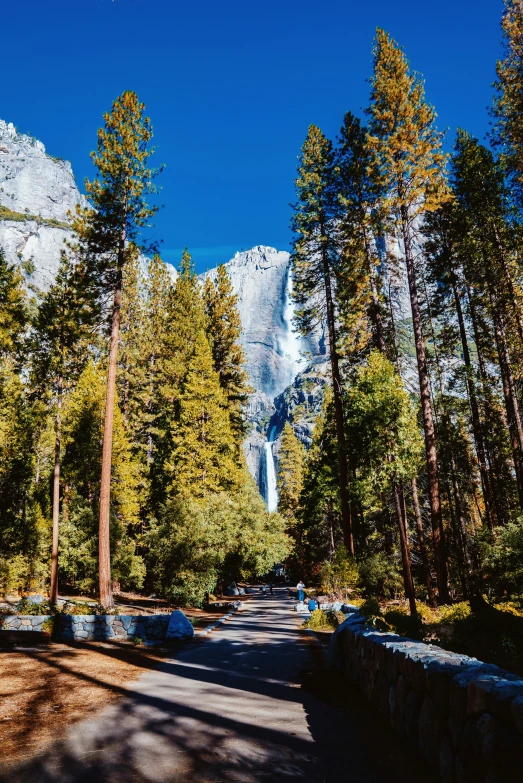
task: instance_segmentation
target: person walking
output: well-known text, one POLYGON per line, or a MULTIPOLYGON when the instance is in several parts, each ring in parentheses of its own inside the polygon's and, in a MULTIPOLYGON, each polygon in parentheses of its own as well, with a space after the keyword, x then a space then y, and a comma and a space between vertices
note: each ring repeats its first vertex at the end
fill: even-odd
POLYGON ((304 600, 305 595, 304 591, 305 589, 305 585, 301 579, 297 585, 298 595, 298 602, 302 603, 304 600))
POLYGON ((273 595, 273 583, 271 582, 270 581, 269 586, 270 595, 273 595))

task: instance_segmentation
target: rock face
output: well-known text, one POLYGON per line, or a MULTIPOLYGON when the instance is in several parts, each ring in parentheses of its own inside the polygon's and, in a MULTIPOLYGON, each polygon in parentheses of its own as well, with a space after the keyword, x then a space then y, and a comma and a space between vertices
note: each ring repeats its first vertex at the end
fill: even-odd
POLYGON ((76 186, 70 162, 48 156, 42 142, 23 134, 19 134, 13 125, 0 120, 0 245, 3 249, 9 262, 21 262, 30 283, 40 288, 46 288, 56 273, 64 239, 71 235, 68 226, 68 212, 73 211, 78 203, 86 203, 76 186), (35 268, 31 274, 33 264, 35 268))
MULTIPOLYGON (((320 332, 306 340, 300 339, 293 328, 292 282, 289 253, 261 245, 236 254, 226 266, 238 303, 242 326, 242 343, 246 354, 248 375, 254 391, 248 404, 248 416, 253 428, 244 446, 248 466, 264 494, 264 446, 270 433, 275 443, 273 450, 276 463, 281 432, 286 420, 290 421, 300 439, 309 446, 315 416, 321 405, 323 387, 325 383, 325 339, 320 332)), ((0 120, 0 245, 10 263, 19 263, 25 274, 29 288, 44 290, 50 285, 57 271, 64 240, 71 238, 67 214, 74 211, 77 204, 85 205, 86 201, 77 188, 69 162, 49 156, 41 142, 29 136, 18 133, 13 125, 0 120)), ((217 270, 209 270, 202 278, 215 276, 217 270)))
MULTIPOLYGON (((252 386, 258 392, 262 392, 271 399, 283 391, 293 380, 299 369, 300 352, 317 352, 317 340, 306 341, 299 339, 292 328, 293 305, 291 300, 292 282, 290 276, 290 253, 266 246, 258 246, 247 251, 239 252, 225 265, 234 290, 238 297, 238 305, 243 328, 242 342, 247 358, 247 368, 252 386)), ((216 271, 211 269, 205 276, 214 278, 216 271)))

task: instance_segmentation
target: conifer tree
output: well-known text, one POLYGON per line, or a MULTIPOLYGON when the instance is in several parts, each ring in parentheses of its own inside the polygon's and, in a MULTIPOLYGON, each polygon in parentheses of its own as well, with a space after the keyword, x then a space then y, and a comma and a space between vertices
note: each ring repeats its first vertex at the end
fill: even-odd
POLYGON ((161 317, 160 323, 164 323, 158 345, 158 352, 154 359, 157 390, 156 414, 151 432, 151 444, 154 460, 151 464, 151 489, 153 506, 156 511, 166 500, 172 475, 170 463, 173 446, 172 437, 180 416, 180 404, 183 391, 183 384, 188 371, 189 363, 193 356, 197 339, 201 331, 206 331, 207 323, 201 291, 201 287, 189 252, 185 248, 178 269, 178 276, 174 285, 166 289, 165 280, 161 284, 166 295, 167 313, 162 317, 157 306, 156 311, 161 317))
POLYGON ((148 205, 146 196, 155 191, 152 181, 157 172, 147 166, 152 151, 149 146, 152 135, 150 119, 144 115, 145 108, 134 92, 126 91, 114 102, 111 112, 104 115, 105 126, 99 130, 97 151, 91 155, 99 174, 92 182, 86 181, 86 188, 92 207, 78 212, 73 227, 79 237, 82 248, 97 269, 101 285, 105 294, 111 294, 113 300, 111 318, 107 391, 105 417, 100 506, 99 543, 100 600, 104 609, 113 606, 110 567, 110 515, 111 461, 118 347, 124 270, 130 258, 134 256, 142 228, 146 226, 157 208, 148 205))
POLYGON ((174 445, 171 457, 171 468, 172 472, 171 491, 176 494, 197 496, 232 488, 237 484, 239 469, 234 439, 230 424, 225 394, 220 385, 218 373, 214 370, 211 349, 204 331, 200 330, 196 338, 193 355, 189 361, 180 401, 179 419, 173 426, 172 440, 174 445))
POLYGON ((493 111, 496 123, 494 131, 494 139, 501 148, 503 160, 514 187, 514 193, 521 209, 523 205, 523 129, 521 119, 523 115, 523 0, 504 0, 505 8, 502 20, 502 27, 504 39, 504 58, 497 63, 496 95, 494 101, 493 111))
POLYGON ((28 308, 27 299, 23 287, 23 279, 19 270, 8 263, 3 252, 0 247, 0 359, 10 356, 16 359, 22 348, 25 328, 28 321, 28 308))
POLYGON ((278 472, 277 479, 278 501, 278 510, 291 524, 295 523, 295 519, 303 486, 303 468, 305 456, 305 449, 302 443, 296 436, 290 423, 286 422, 283 431, 278 457, 278 472))
POLYGON ((245 354, 240 343, 241 329, 241 321, 237 306, 238 297, 234 292, 225 266, 222 264, 218 267, 214 283, 209 277, 205 282, 203 295, 207 317, 207 333, 212 350, 215 370, 219 373, 220 383, 227 397, 232 429, 240 449, 247 431, 247 422, 244 411, 250 390, 245 369, 245 354))
POLYGON ((334 164, 332 146, 316 125, 311 125, 300 156, 296 184, 298 201, 295 206, 292 225, 295 235, 292 257, 294 297, 297 304, 296 321, 297 328, 304 336, 321 323, 327 323, 333 392, 340 482, 339 486, 344 542, 350 555, 354 557, 354 541, 353 522, 348 493, 349 474, 347 460, 344 424, 342 385, 340 366, 336 307, 334 293, 338 259, 337 227, 338 201, 334 186, 333 168, 334 164))
POLYGON ((55 604, 58 592, 58 556, 59 534, 61 453, 62 449, 62 411, 64 395, 72 388, 87 359, 89 345, 98 316, 98 310, 95 289, 82 264, 64 251, 56 278, 49 290, 44 296, 39 306, 32 337, 32 382, 33 392, 46 401, 54 413, 54 455, 52 509, 53 522, 50 601, 55 604))
POLYGON ((435 210, 448 198, 444 175, 447 157, 442 151, 442 134, 435 129, 435 110, 425 102, 423 85, 418 76, 410 73, 406 57, 394 40, 384 30, 378 29, 374 50, 374 72, 371 82, 371 105, 369 109, 369 131, 368 142, 374 154, 375 164, 386 194, 385 208, 394 218, 403 244, 408 280, 415 340, 425 441, 432 529, 439 597, 442 602, 449 601, 447 561, 441 506, 435 431, 415 264, 416 228, 425 213, 435 210))

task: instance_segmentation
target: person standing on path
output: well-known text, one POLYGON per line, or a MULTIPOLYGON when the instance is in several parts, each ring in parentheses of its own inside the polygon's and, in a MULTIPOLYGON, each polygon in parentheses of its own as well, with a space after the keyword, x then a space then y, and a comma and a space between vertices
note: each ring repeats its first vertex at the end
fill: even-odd
POLYGON ((304 601, 305 593, 304 595, 305 585, 301 579, 297 585, 298 595, 298 602, 302 603, 304 601))

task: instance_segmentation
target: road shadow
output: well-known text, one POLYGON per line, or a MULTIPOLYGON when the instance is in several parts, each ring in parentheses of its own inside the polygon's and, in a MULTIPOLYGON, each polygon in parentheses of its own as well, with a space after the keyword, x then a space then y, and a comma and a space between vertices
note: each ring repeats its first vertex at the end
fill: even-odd
MULTIPOLYGON (((12 783, 59 783, 105 781, 112 783, 143 782, 255 783, 265 781, 284 783, 293 780, 322 783, 423 783, 419 771, 411 778, 409 757, 397 749, 397 740, 389 741, 372 714, 334 677, 324 669, 313 642, 299 627, 299 618, 289 617, 290 603, 276 596, 258 601, 252 611, 237 615, 220 631, 203 644, 192 645, 141 678, 130 691, 121 688, 122 699, 94 719, 74 725, 65 736, 29 762, 0 772, 0 780, 12 783)), ((54 661, 56 676, 69 669, 65 661, 54 661)), ((114 655, 114 651, 106 648, 103 654, 114 655)), ((75 676, 86 678, 85 674, 74 672, 75 676)))

